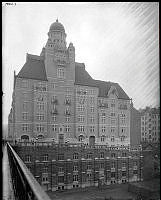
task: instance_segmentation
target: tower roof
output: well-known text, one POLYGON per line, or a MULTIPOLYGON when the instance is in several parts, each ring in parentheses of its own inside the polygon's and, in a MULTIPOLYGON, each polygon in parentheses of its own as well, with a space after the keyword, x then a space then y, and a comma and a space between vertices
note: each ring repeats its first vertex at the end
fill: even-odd
POLYGON ((58 23, 58 19, 57 18, 56 22, 52 23, 50 27, 49 31, 61 31, 65 32, 64 26, 59 22, 58 23))

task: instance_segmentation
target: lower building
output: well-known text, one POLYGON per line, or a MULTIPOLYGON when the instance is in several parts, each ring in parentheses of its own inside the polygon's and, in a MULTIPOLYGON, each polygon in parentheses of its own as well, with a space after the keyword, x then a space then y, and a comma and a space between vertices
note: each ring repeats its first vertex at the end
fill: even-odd
POLYGON ((160 140, 160 108, 154 108, 146 107, 145 109, 141 110, 140 109, 141 117, 141 141, 143 142, 147 142, 158 143, 160 140))
POLYGON ((95 145, 91 146, 83 144, 55 144, 51 143, 19 143, 13 147, 17 153, 33 174, 37 181, 42 185, 45 190, 52 190, 52 191, 68 189, 77 188, 83 188, 93 186, 101 187, 105 185, 109 185, 119 183, 119 184, 129 182, 142 181, 142 173, 143 159, 142 152, 140 147, 135 148, 125 147, 109 147, 105 145, 95 145))

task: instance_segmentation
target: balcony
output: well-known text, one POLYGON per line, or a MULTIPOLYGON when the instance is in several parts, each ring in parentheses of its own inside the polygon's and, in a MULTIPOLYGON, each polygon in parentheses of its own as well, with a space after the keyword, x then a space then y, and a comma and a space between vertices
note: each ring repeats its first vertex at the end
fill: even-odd
POLYGON ((42 200, 50 200, 50 199, 46 193, 44 192, 42 188, 26 166, 17 154, 10 145, 11 144, 7 143, 4 148, 3 153, 4 151, 3 158, 3 166, 5 170, 4 171, 5 175, 3 177, 4 188, 3 193, 3 199, 7 199, 20 200, 24 199, 25 200, 29 199, 42 200))

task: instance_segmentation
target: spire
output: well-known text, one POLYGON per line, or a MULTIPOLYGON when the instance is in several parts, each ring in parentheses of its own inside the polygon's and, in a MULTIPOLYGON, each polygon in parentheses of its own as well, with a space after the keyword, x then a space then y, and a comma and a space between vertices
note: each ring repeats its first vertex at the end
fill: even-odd
POLYGON ((56 22, 58 22, 58 18, 57 17, 56 22))

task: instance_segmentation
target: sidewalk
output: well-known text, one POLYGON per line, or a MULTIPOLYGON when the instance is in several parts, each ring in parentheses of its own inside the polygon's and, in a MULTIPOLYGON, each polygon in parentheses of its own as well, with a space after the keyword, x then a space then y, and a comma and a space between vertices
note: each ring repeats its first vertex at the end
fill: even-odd
POLYGON ((6 144, 3 149, 3 154, 2 165, 3 181, 3 200, 15 200, 14 195, 13 187, 11 177, 9 165, 8 155, 7 153, 7 149, 6 144))

